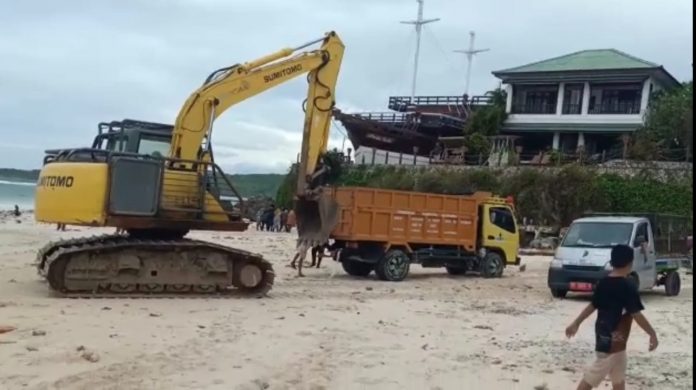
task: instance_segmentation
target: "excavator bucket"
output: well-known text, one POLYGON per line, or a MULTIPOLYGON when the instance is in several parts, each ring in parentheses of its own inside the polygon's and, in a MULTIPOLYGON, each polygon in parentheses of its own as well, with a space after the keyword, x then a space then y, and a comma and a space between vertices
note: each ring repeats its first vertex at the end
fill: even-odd
POLYGON ((299 244, 313 246, 323 244, 327 242, 330 234, 337 224, 339 217, 339 204, 328 194, 321 194, 316 198, 312 199, 308 198, 300 198, 295 201, 295 211, 297 222, 299 244))

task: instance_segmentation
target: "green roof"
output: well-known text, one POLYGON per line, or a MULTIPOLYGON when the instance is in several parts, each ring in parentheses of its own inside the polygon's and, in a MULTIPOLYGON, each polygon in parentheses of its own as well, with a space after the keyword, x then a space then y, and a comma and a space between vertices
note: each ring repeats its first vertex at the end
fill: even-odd
POLYGON ((660 67, 657 64, 640 59, 615 49, 597 49, 595 50, 585 50, 521 66, 494 72, 494 74, 501 73, 553 72, 572 71, 582 71, 624 69, 651 69, 660 67))

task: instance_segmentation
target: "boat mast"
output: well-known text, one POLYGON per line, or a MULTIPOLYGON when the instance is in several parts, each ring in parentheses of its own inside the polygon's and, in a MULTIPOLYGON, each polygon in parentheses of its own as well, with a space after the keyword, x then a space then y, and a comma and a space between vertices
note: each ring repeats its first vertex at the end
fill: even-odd
POLYGON ((469 45, 468 50, 454 50, 454 52, 465 54, 467 59, 467 64, 465 84, 465 89, 464 93, 468 96, 469 89, 473 56, 479 53, 491 50, 487 48, 483 49, 474 49, 475 31, 469 31, 469 45))
POLYGON ((421 35, 422 25, 440 20, 439 18, 427 19, 423 19, 423 6, 424 0, 417 0, 418 4, 418 10, 417 19, 410 21, 402 21, 399 23, 406 24, 411 24, 415 26, 416 34, 416 47, 414 59, 414 66, 412 82, 411 93, 411 103, 413 103, 415 95, 416 88, 419 57, 421 35))

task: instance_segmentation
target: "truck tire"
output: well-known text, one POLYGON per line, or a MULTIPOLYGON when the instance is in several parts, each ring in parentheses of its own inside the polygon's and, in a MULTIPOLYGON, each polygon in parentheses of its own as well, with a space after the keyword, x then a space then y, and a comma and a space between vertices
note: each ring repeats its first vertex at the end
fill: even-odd
POLYGON ((502 257, 498 253, 492 252, 488 252, 481 262, 480 267, 481 275, 485 278, 490 278, 503 276, 502 275, 504 267, 504 262, 502 257))
POLYGON ((667 296, 676 296, 680 293, 681 283, 679 273, 675 271, 671 271, 666 274, 665 280, 665 291, 667 296))
POLYGON ((341 263, 343 268, 346 273, 352 276, 366 277, 371 273, 374 268, 373 264, 352 260, 343 260, 341 263))
POLYGON ((568 292, 568 290, 558 289, 550 289, 551 293, 554 298, 558 298, 561 299, 566 297, 568 292))
POLYGON ((375 272, 380 280, 389 281, 402 281, 408 275, 410 264, 409 256, 401 250, 393 249, 387 252, 377 263, 375 266, 375 272))

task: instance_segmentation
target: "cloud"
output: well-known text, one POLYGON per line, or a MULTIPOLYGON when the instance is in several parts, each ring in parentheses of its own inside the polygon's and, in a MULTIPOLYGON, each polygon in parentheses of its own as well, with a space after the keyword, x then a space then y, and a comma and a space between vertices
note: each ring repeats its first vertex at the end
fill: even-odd
MULTIPOLYGON (((0 167, 36 168, 41 164, 43 149, 90 145, 98 122, 127 118, 172 123, 184 101, 214 69, 263 56, 281 48, 306 42, 330 30, 338 31, 347 46, 337 92, 337 106, 347 112, 386 110, 388 95, 409 95, 415 36, 412 27, 398 22, 415 18, 416 2, 399 0, 306 0, 294 3, 271 0, 169 0, 72 1, 30 0, 6 2, 0 7, 0 133, 0 167)), ((570 0, 559 2, 502 0, 478 3, 426 0, 425 17, 441 17, 441 21, 425 26, 422 38, 418 94, 461 95, 464 87, 465 58, 451 50, 466 47, 469 29, 477 31, 477 46, 492 48, 475 59, 472 75, 471 94, 483 93, 499 84, 490 72, 583 49, 613 47, 663 65, 679 79, 692 79, 692 2, 671 2, 668 7, 650 0, 570 0)), ((303 76, 230 109, 215 125, 214 145, 219 165, 238 172, 284 172, 299 150, 303 114, 300 107, 307 89, 303 76)), ((343 141, 340 125, 332 129, 330 147, 340 147, 343 141)))

